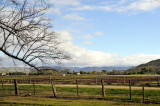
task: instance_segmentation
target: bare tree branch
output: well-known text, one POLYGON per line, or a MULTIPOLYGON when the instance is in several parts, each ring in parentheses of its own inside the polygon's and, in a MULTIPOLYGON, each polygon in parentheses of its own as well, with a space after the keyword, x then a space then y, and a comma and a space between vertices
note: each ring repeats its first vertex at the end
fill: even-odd
POLYGON ((0 3, 0 41, 1 39, 0 47, 0 51, 12 58, 20 61, 38 70, 39 70, 36 63, 41 64, 51 62, 61 63, 61 60, 66 59, 70 59, 70 56, 65 52, 58 47, 61 43, 61 42, 54 31, 52 31, 53 28, 51 24, 50 19, 48 19, 45 13, 47 10, 49 6, 46 2, 48 0, 1 0, 0 3))

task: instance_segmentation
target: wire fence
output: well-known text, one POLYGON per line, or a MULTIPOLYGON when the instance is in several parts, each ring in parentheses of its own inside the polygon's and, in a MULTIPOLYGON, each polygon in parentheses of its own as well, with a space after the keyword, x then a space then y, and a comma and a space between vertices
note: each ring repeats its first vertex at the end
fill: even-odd
POLYGON ((140 78, 128 77, 124 77, 108 78, 63 78, 65 77, 57 78, 49 77, 39 78, 27 77, 29 78, 19 79, 20 78, 15 79, 11 78, 7 78, 1 79, 1 83, 0 92, 1 96, 13 96, 15 95, 24 97, 29 96, 51 97, 66 98, 81 98, 100 99, 114 100, 125 101, 136 102, 151 103, 160 104, 160 93, 159 82, 159 78, 140 78))

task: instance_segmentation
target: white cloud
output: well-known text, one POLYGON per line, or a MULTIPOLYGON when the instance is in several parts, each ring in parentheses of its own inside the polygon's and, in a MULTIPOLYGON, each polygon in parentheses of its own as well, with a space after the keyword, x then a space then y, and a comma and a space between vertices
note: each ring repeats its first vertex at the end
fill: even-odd
POLYGON ((56 14, 60 15, 61 13, 61 12, 60 8, 49 8, 48 13, 51 14, 56 14))
POLYGON ((120 0, 122 1, 105 2, 99 3, 99 5, 79 5, 78 7, 72 8, 71 9, 76 11, 91 10, 101 10, 105 11, 120 12, 138 11, 150 11, 160 8, 160 1, 144 0, 120 0))
POLYGON ((50 4, 51 8, 49 8, 49 13, 55 14, 54 13, 58 15, 61 15, 61 12, 62 14, 65 9, 66 11, 66 7, 72 7, 79 6, 82 4, 77 0, 48 0, 49 4, 50 4))
POLYGON ((85 20, 85 18, 80 16, 76 14, 68 14, 66 15, 62 18, 72 20, 76 20, 80 21, 81 20, 85 20))
MULTIPOLYGON (((116 12, 121 13, 128 12, 132 14, 132 13, 136 13, 140 11, 150 11, 155 10, 159 8, 160 8, 160 1, 158 0, 157 1, 151 0, 126 0, 112 1, 108 1, 102 2, 100 1, 96 4, 95 5, 91 4, 85 4, 85 1, 83 4, 78 0, 49 0, 49 2, 52 6, 53 4, 53 8, 50 8, 49 12, 54 13, 60 15, 66 8, 67 7, 71 8, 69 9, 67 8, 68 11, 72 10, 73 11, 82 11, 86 10, 91 11, 99 11, 116 12)), ((75 14, 69 14, 63 17, 66 19, 79 20, 84 20, 84 17, 79 16, 75 14)))
POLYGON ((69 41, 74 40, 74 37, 73 37, 71 32, 63 30, 63 31, 58 32, 59 34, 59 38, 64 41, 69 41), (62 37, 62 35, 63 35, 63 36, 62 37))
MULTIPOLYGON (((107 53, 100 51, 94 51, 88 50, 85 48, 77 45, 73 43, 74 38, 71 32, 67 31, 59 31, 60 35, 59 35, 62 40, 67 41, 61 45, 61 49, 62 48, 69 52, 70 55, 71 53, 72 59, 71 61, 65 61, 63 62, 65 66, 76 66, 80 67, 93 66, 134 66, 151 61, 151 60, 155 60, 160 58, 160 54, 153 55, 145 54, 137 54, 129 56, 121 57, 120 55, 111 53, 107 53)), ((14 66, 14 65, 11 59, 7 58, 2 54, 0 54, 0 56, 3 56, 3 61, 0 61, 0 62, 2 65, 0 66, 14 66)), ((17 66, 23 66, 23 64, 19 62, 15 62, 17 63, 17 66)))
POLYGON ((85 41, 84 44, 88 45, 92 45, 93 43, 89 41, 85 41))
POLYGON ((144 0, 140 0, 132 2, 126 6, 121 6, 115 10, 118 12, 131 11, 150 11, 154 10, 158 8, 160 8, 160 2, 158 1, 144 0))
POLYGON ((85 5, 81 5, 81 6, 74 8, 72 8, 72 10, 76 10, 80 11, 85 10, 95 10, 97 8, 95 6, 85 5))
POLYGON ((77 6, 81 4, 78 0, 49 0, 49 3, 54 5, 57 6, 77 6))
POLYGON ((121 64, 126 65, 134 66, 137 65, 149 62, 149 61, 159 59, 160 55, 160 54, 153 55, 145 54, 137 54, 135 55, 123 57, 119 59, 119 64, 121 61, 121 64))
MULTIPOLYGON (((152 60, 159 59, 160 55, 160 54, 155 55, 141 54, 137 54, 129 56, 123 57, 117 54, 107 53, 99 51, 92 51, 88 50, 83 47, 79 46, 75 44, 71 41, 68 41, 62 45, 62 48, 64 48, 70 53, 72 57, 72 61, 64 61, 64 65, 69 66, 76 66, 80 67, 93 66, 134 66, 151 61, 152 60)), ((62 35, 60 36, 64 36, 66 35, 62 35)))

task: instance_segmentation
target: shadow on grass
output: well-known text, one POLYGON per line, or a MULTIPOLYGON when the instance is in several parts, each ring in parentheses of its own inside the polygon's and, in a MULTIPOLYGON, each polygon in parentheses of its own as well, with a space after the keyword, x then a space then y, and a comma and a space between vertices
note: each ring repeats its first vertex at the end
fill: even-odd
POLYGON ((77 96, 79 97, 75 96, 69 96, 71 97, 66 96, 68 97, 62 96, 64 97, 60 96, 62 97, 58 96, 58 97, 49 96, 45 96, 45 98, 52 98, 59 99, 74 100, 81 100, 79 99, 84 100, 100 100, 113 101, 119 103, 117 102, 126 103, 136 103, 151 104, 160 104, 160 102, 148 100, 146 100, 143 102, 139 100, 131 100, 128 98, 120 98, 122 99, 118 98, 119 99, 115 98, 109 98, 105 97, 107 98, 97 97, 87 97, 77 96))
POLYGON ((0 105, 3 106, 24 106, 22 105, 27 106, 32 106, 30 105, 36 106, 34 105, 39 106, 47 106, 42 104, 38 104, 32 103, 34 104, 30 103, 20 103, 8 102, 0 102, 0 105))

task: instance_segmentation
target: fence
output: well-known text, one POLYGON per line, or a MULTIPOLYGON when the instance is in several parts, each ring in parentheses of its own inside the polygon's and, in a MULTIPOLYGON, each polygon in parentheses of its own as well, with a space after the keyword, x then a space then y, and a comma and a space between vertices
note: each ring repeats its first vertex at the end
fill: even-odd
POLYGON ((72 78, 62 78, 58 79, 50 77, 46 78, 32 78, 30 77, 26 79, 2 79, 1 82, 1 88, 0 90, 1 96, 11 96, 15 95, 24 96, 32 96, 53 97, 61 97, 72 98, 70 97, 77 98, 95 98, 100 99, 98 98, 112 100, 130 101, 134 102, 153 103, 160 103, 160 91, 159 87, 155 89, 149 89, 149 87, 144 87, 144 86, 145 85, 154 86, 159 86, 159 82, 159 78, 144 79, 134 79, 130 77, 125 77, 117 79, 102 78, 104 79, 96 78, 78 78, 80 79, 72 78), (110 89, 111 84, 115 85, 123 85, 125 88, 119 88, 122 86, 112 86, 110 89), (137 81, 139 88, 138 86, 135 90, 134 86, 134 84, 135 86, 137 81), (84 86, 85 84, 90 85, 88 86, 84 86), (139 87, 139 84, 143 86, 139 87))
POLYGON ((138 85, 145 86, 143 85, 150 86, 148 85, 153 86, 160 86, 160 85, 159 81, 160 77, 130 77, 126 76, 122 77, 123 76, 119 77, 116 76, 115 78, 114 76, 110 77, 108 75, 108 77, 92 78, 83 78, 69 77, 55 76, 57 77, 53 76, 55 77, 48 76, 37 78, 37 76, 32 76, 28 77, 29 76, 25 77, 20 77, 22 78, 16 77, 2 77, 2 79, 4 79, 4 82, 11 83, 13 82, 13 79, 18 79, 18 82, 21 83, 32 83, 32 80, 36 80, 37 83, 47 83, 51 81, 51 79, 54 79, 56 83, 61 84, 75 84, 76 80, 79 80, 79 83, 84 84, 101 84, 101 79, 104 79, 104 83, 106 84, 113 85, 127 85, 130 79, 133 86, 134 84, 138 85))

